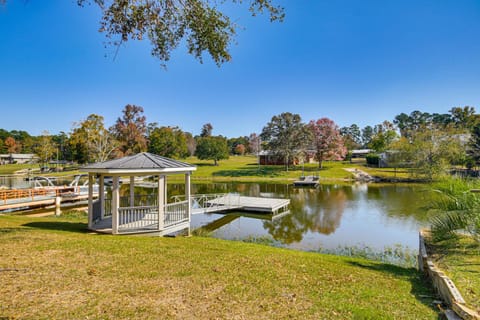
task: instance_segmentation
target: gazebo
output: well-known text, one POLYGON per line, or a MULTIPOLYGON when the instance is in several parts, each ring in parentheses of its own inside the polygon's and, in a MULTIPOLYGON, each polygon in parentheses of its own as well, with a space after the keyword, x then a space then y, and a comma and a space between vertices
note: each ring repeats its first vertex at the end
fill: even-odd
POLYGON ((88 173, 88 228, 94 231, 115 234, 152 233, 160 235, 165 235, 189 228, 191 215, 191 184, 190 179, 192 172, 196 170, 195 166, 186 163, 145 152, 113 160, 89 165, 79 170, 88 173), (167 176, 173 174, 185 174, 185 200, 172 203, 167 202, 167 176), (158 183, 158 193, 152 196, 141 196, 135 194, 135 177, 144 177, 151 176, 157 177, 158 183), (120 196, 120 177, 129 177, 129 188, 126 196, 120 196), (112 183, 111 199, 107 198, 103 188, 107 182, 105 178, 112 183), (94 201, 94 185, 98 178, 98 200, 94 201))

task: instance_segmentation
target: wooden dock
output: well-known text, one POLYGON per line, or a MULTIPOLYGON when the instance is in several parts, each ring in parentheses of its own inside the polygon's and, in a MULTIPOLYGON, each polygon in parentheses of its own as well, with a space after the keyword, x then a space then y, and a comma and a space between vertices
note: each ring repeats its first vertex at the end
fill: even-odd
POLYGON ((88 196, 87 194, 76 192, 74 187, 67 186, 65 187, 56 187, 54 188, 50 187, 26 189, 18 189, 0 190, 0 212, 7 210, 29 209, 52 206, 56 204, 57 198, 60 198, 60 203, 82 201, 87 200, 88 196))
POLYGON ((319 177, 317 176, 307 176, 303 177, 299 177, 301 178, 292 184, 296 187, 317 187, 319 184, 319 177))

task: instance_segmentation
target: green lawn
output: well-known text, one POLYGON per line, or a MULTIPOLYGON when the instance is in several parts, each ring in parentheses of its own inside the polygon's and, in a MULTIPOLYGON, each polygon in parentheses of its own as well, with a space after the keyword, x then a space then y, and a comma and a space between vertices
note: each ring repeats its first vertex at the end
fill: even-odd
POLYGON ((37 164, 8 164, 4 165, 0 165, 0 175, 8 175, 13 174, 17 171, 27 169, 39 169, 39 165, 37 164))
POLYGON ((452 279, 469 306, 476 310, 480 314, 480 244, 469 237, 465 236, 460 238, 459 242, 451 241, 445 241, 436 245, 429 245, 434 254, 435 263, 452 279))
MULTIPOLYGON (((321 181, 330 180, 343 181, 352 179, 353 175, 343 169, 348 168, 358 168, 374 176, 386 179, 390 179, 395 178, 405 180, 409 180, 410 176, 408 169, 401 169, 395 170, 391 168, 373 168, 367 167, 364 159, 356 159, 352 162, 344 161, 323 161, 323 169, 318 169, 318 164, 310 164, 294 166, 290 166, 287 172, 284 166, 259 166, 255 156, 232 156, 228 159, 219 161, 219 166, 214 166, 212 160, 200 160, 193 156, 182 161, 198 166, 192 177, 193 181, 229 181, 233 180, 247 182, 272 182, 289 183, 297 179, 302 175, 320 175, 321 181)), ((2 165, 0 168, 0 174, 13 174, 16 170, 24 169, 29 167, 38 169, 38 165, 2 165)), ((62 172, 41 174, 48 176, 61 176, 78 174, 79 170, 62 172)), ((181 179, 183 180, 183 175, 169 179, 175 181, 181 179)))
POLYGON ((348 168, 351 164, 344 162, 324 162, 323 168, 319 170, 317 164, 307 164, 303 167, 302 165, 296 166, 290 166, 287 172, 284 166, 270 166, 258 165, 257 158, 253 156, 232 156, 227 160, 220 161, 218 166, 213 166, 213 161, 199 160, 195 157, 187 158, 186 162, 196 165, 197 169, 192 176, 194 180, 209 180, 222 181, 226 180, 245 181, 280 182, 290 182, 297 179, 302 175, 318 175, 323 179, 329 180, 334 179, 338 180, 351 179, 353 175, 342 168, 348 168))
POLYGON ((184 237, 170 238, 98 235, 85 232, 85 217, 33 218, 22 216, 0 216, 0 315, 6 318, 51 319, 315 319, 437 319, 438 315, 432 307, 432 293, 416 270, 364 260, 281 249, 255 244, 198 237, 184 237))

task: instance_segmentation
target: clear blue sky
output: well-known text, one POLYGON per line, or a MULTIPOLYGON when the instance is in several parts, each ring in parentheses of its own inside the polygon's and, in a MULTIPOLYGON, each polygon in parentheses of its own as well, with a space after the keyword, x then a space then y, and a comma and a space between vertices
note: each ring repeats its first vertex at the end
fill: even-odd
POLYGON ((166 71, 150 55, 149 42, 128 42, 113 60, 113 48, 104 48, 105 37, 98 32, 100 12, 96 6, 78 7, 75 1, 56 0, 40 1, 9 0, 0 11, 0 128, 25 130, 36 136, 46 129, 53 133, 70 130, 74 122, 82 120, 92 113, 103 115, 108 126, 114 122, 126 104, 136 104, 144 107, 147 120, 162 125, 178 125, 184 130, 198 134, 202 125, 209 122, 214 126, 214 133, 234 137, 260 131, 273 115, 288 111, 301 114, 303 121, 325 117, 331 118, 340 126, 356 123, 361 127, 392 119, 401 112, 409 113, 414 110, 445 113, 452 107, 470 105, 480 110, 480 1, 476 0, 375 0, 282 0, 287 15, 284 23, 270 23, 264 15, 252 19, 242 7, 230 10, 232 18, 246 29, 238 31, 237 44, 232 47, 233 61, 218 68, 207 58, 202 66, 182 48, 176 51, 166 71))

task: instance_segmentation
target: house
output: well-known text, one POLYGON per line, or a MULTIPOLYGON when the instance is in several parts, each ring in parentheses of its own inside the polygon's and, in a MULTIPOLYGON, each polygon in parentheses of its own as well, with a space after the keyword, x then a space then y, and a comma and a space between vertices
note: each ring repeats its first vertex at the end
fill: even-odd
POLYGON ((38 161, 38 157, 34 154, 16 154, 13 153, 9 154, 0 154, 0 164, 11 164, 16 163, 21 164, 30 163, 34 163, 38 161))
MULTIPOLYGON (((259 153, 259 163, 262 165, 285 165, 285 160, 284 156, 280 155, 268 150, 264 150, 259 153)), ((299 157, 300 152, 295 152, 296 155, 290 158, 288 165, 298 165, 302 163, 315 163, 315 152, 311 150, 307 150, 304 154, 305 154, 304 160, 303 162, 300 156, 299 157)))
POLYGON ((356 150, 351 150, 350 152, 352 156, 352 158, 364 158, 370 153, 374 151, 370 149, 354 149, 356 150))

